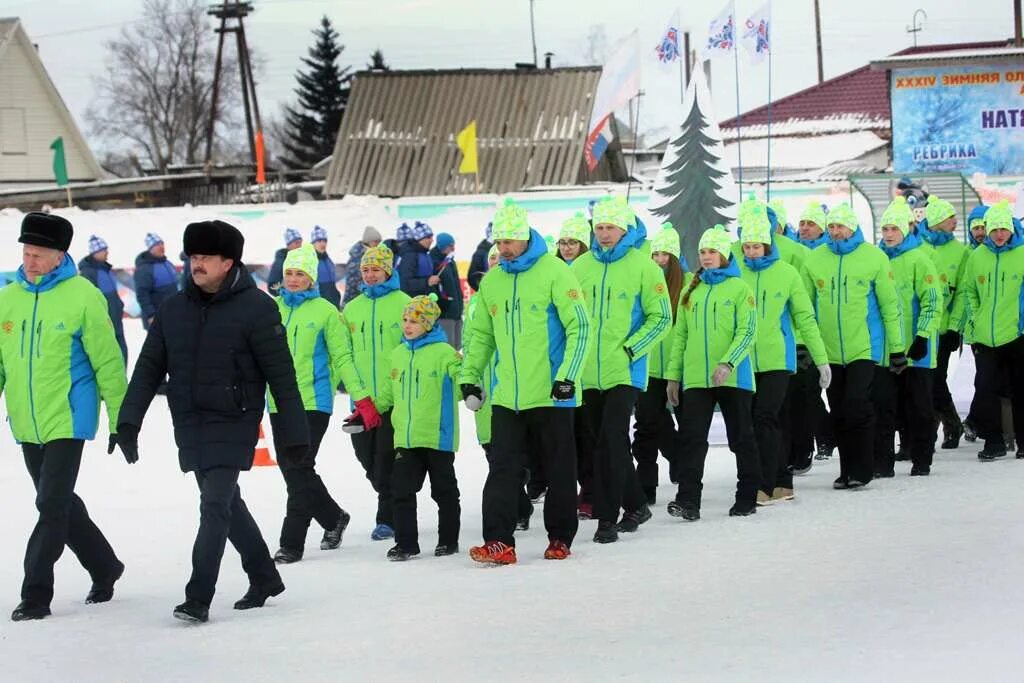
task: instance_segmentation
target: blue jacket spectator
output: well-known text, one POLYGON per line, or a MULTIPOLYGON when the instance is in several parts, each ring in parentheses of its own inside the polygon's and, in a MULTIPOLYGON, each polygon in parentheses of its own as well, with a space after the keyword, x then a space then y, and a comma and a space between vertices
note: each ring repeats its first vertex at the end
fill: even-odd
POLYGON ((108 261, 109 253, 108 246, 102 238, 92 235, 89 241, 89 254, 78 263, 79 274, 93 283, 101 292, 107 300, 109 314, 115 331, 115 335, 127 366, 127 348, 124 336, 123 321, 124 304, 118 293, 117 281, 112 272, 112 266, 108 261))
POLYGON ((163 240, 156 233, 147 233, 145 242, 147 249, 136 257, 134 279, 136 294, 144 327, 147 331, 162 302, 174 295, 178 290, 178 275, 174 265, 167 260, 163 240))
POLYGON ((427 224, 417 221, 412 230, 412 235, 403 248, 398 265, 401 290, 411 297, 429 294, 436 291, 440 280, 434 273, 434 264, 429 254, 429 250, 433 242, 433 231, 427 224))

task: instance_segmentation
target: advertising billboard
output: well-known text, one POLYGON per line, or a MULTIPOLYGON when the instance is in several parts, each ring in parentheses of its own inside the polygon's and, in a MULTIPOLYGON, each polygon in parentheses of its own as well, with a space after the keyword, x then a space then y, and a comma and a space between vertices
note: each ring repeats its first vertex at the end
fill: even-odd
POLYGON ((981 172, 992 175, 1024 175, 1024 65, 989 65, 928 68, 899 68, 891 71, 891 94, 894 170, 898 173, 955 171, 967 174, 981 172))

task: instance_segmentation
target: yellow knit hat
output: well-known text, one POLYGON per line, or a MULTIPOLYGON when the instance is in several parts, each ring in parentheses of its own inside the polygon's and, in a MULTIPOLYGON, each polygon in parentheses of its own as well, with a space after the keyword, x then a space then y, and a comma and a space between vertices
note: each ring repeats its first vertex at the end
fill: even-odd
POLYGON ((437 294, 430 294, 429 296, 421 295, 412 298, 403 311, 403 315, 411 320, 420 324, 428 331, 432 330, 441 314, 441 311, 437 303, 437 294))

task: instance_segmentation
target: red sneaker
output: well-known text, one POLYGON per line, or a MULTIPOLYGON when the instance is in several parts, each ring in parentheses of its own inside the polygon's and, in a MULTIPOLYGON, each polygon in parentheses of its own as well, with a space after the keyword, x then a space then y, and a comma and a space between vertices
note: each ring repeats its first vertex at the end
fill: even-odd
POLYGON ((588 520, 593 519, 593 507, 591 503, 578 503, 578 520, 588 520))
POLYGON ((544 554, 544 559, 553 560, 563 560, 568 558, 571 554, 569 547, 563 542, 559 540, 554 540, 550 542, 544 554))
POLYGON ((515 564, 517 560, 516 552, 514 547, 498 541, 491 541, 482 546, 475 546, 470 549, 470 556, 473 560, 481 563, 499 565, 508 565, 515 564))

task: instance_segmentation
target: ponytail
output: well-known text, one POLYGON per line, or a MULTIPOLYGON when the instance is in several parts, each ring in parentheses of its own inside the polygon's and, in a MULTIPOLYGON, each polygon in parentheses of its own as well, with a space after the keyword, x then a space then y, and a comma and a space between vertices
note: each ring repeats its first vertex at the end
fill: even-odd
POLYGON ((672 254, 668 254, 669 261, 665 269, 665 277, 668 290, 673 318, 673 324, 676 319, 676 314, 683 284, 684 274, 682 267, 677 257, 672 254))
POLYGON ((689 306, 690 296, 694 289, 701 283, 700 276, 705 270, 702 266, 695 271, 691 280, 681 299, 681 304, 685 307, 689 306))

